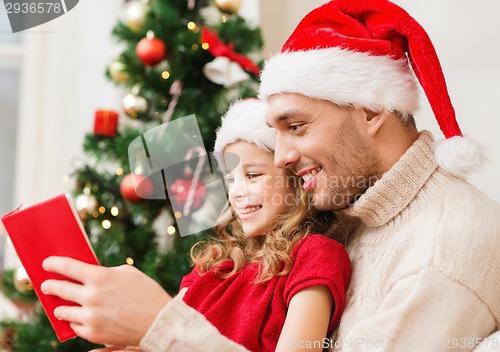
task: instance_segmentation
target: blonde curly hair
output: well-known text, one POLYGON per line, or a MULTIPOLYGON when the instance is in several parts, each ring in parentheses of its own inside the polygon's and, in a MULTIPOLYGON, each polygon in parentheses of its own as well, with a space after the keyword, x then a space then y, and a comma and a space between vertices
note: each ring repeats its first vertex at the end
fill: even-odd
POLYGON ((291 254, 296 244, 303 238, 312 233, 326 234, 330 237, 334 234, 337 240, 344 241, 336 225, 336 217, 332 211, 320 211, 311 206, 309 196, 302 186, 302 179, 287 171, 288 182, 295 189, 296 202, 287 212, 279 217, 273 227, 261 236, 251 237, 245 236, 238 217, 233 214, 230 220, 215 227, 215 236, 206 241, 198 242, 191 248, 190 257, 199 274, 202 275, 213 269, 219 277, 226 278, 236 273, 249 263, 259 263, 259 272, 254 282, 258 283, 265 282, 276 276, 288 275, 293 264, 291 254), (234 265, 230 272, 219 270, 219 265, 227 261, 232 261, 234 265))

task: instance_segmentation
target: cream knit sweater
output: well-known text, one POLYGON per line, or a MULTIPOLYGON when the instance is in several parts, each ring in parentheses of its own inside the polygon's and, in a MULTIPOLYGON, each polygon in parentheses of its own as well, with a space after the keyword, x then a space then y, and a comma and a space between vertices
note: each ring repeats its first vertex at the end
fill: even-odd
MULTIPOLYGON (((333 350, 352 351, 472 351, 483 337, 483 344, 500 349, 500 337, 496 335, 488 336, 500 327, 500 207, 471 185, 444 172, 436 164, 432 150, 433 139, 430 133, 422 132, 419 138, 394 166, 345 213, 361 219, 362 225, 347 246, 354 267, 347 299, 347 305, 338 329, 332 338, 322 341, 322 345, 333 350)), ((141 343, 142 349, 149 352, 172 351, 244 351, 245 349, 226 339, 198 313, 178 299, 174 299, 162 311, 141 343)))

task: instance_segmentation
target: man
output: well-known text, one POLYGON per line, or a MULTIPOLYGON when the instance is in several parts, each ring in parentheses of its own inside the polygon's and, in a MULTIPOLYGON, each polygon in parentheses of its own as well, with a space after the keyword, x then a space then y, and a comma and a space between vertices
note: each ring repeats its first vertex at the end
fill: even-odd
MULTIPOLYGON (((324 346, 334 350, 357 351, 413 351, 473 350, 483 338, 488 347, 500 347, 499 338, 492 334, 500 326, 500 240, 500 207, 462 178, 483 159, 478 148, 462 137, 433 46, 423 29, 404 10, 385 0, 336 0, 319 7, 306 16, 285 44, 281 53, 268 61, 262 75, 261 98, 269 102, 268 123, 277 129, 276 164, 293 170, 304 179, 304 188, 311 193, 315 207, 340 211, 360 220, 362 224, 347 246, 353 265, 353 274, 344 314, 334 338, 323 340, 324 346), (414 74, 422 86, 446 139, 436 144, 429 132, 417 132, 412 116, 418 105, 417 84, 414 74)), ((111 328, 99 336, 96 329, 85 336, 94 341, 121 344, 140 344, 144 351, 186 350, 221 351, 241 351, 245 350, 223 337, 199 314, 177 298, 172 301, 157 289, 148 304, 148 314, 137 312, 139 323, 134 332, 130 332, 130 323, 111 314, 112 299, 97 299, 92 290, 99 281, 89 280, 88 300, 96 300, 88 307, 105 312, 88 315, 100 322, 115 322, 114 330, 127 331, 130 338, 113 335, 111 328), (152 324, 154 313, 161 305, 165 306, 152 324)), ((98 269, 82 267, 73 262, 55 258, 45 263, 48 269, 68 274, 86 269, 96 274, 98 269), (67 269, 57 270, 60 263, 67 269)), ((117 280, 123 282, 122 286, 113 285, 117 296, 122 298, 135 269, 114 268, 117 280)), ((142 287, 154 287, 153 283, 137 275, 142 287)), ((308 341, 293 341, 290 347, 307 346, 308 341)), ((102 272, 100 283, 106 286, 106 275, 102 272)), ((48 293, 65 291, 46 287, 48 293)), ((60 312, 64 319, 71 313, 60 312)))
POLYGON ((441 351, 453 347, 457 350, 472 350, 480 340, 498 329, 500 322, 500 281, 495 273, 500 267, 500 258, 495 254, 500 248, 500 207, 461 178, 483 159, 480 149, 462 137, 437 56, 427 35, 418 23, 399 7, 387 1, 338 1, 323 5, 306 16, 285 44, 280 54, 268 61, 262 75, 261 98, 269 100, 268 123, 277 129, 275 162, 277 166, 290 168, 304 178, 304 188, 312 194, 314 206, 325 209, 340 210, 361 220, 363 226, 351 239, 348 248, 354 269, 347 304, 336 338, 336 348, 348 350, 412 350, 441 351), (418 105, 418 90, 415 75, 422 86, 446 139, 436 144, 429 132, 418 133, 412 116, 418 105), (462 341, 453 346, 451 341, 462 341))

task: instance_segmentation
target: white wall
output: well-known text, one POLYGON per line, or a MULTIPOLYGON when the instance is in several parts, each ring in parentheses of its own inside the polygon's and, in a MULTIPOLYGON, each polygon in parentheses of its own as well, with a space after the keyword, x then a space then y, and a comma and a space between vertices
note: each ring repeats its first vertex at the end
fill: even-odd
MULTIPOLYGON (((500 170, 500 69, 498 65, 500 61, 500 43, 498 37, 500 33, 500 22, 497 15, 500 10, 500 2, 496 0, 481 0, 479 6, 477 1, 469 0, 398 0, 397 2, 416 18, 428 32, 436 47, 448 85, 451 98, 457 114, 457 119, 462 129, 463 133, 481 142, 486 147, 490 162, 478 173, 472 176, 470 180, 492 198, 500 203, 500 189, 498 185, 500 170)), ((419 127, 431 130, 437 137, 441 135, 427 104, 418 117, 419 127)))
MULTIPOLYGON (((111 31, 122 11, 124 4, 123 0, 81 0, 75 8, 63 16, 41 26, 22 32, 23 38, 19 107, 16 147, 9 151, 15 155, 15 170, 14 195, 11 209, 20 204, 28 205, 71 190, 73 186, 72 182, 66 183, 62 181, 63 176, 74 171, 76 161, 83 158, 82 145, 84 135, 93 129, 94 111, 100 108, 121 110, 122 92, 105 78, 105 68, 119 53, 119 49, 111 37, 111 31)), ((11 245, 8 243, 5 254, 5 267, 17 267, 19 263, 11 245)))
POLYGON ((265 55, 270 55, 278 51, 281 46, 305 14, 320 5, 328 1, 325 0, 309 0, 305 1, 301 0, 260 0, 260 20, 264 41, 264 49, 265 55))
MULTIPOLYGON (((457 113, 457 119, 464 133, 485 145, 490 161, 482 170, 471 177, 470 181, 496 201, 500 203, 500 187, 496 186, 500 171, 500 69, 498 65, 500 61, 500 22, 497 17, 500 10, 500 0, 482 0, 479 7, 477 0, 393 0, 408 11, 426 30, 433 41, 446 77, 451 98, 457 113)), ((301 19, 307 12, 325 2, 321 0, 275 0, 271 1, 261 0, 261 23, 265 37, 267 55, 277 51, 301 19)), ((431 130, 437 138, 442 138, 441 132, 422 93, 422 109, 416 116, 418 128, 431 130)))
POLYGON ((21 83, 21 102, 18 128, 16 178, 14 204, 31 204, 69 190, 72 186, 63 182, 62 177, 75 170, 74 161, 82 155, 82 145, 84 134, 92 130, 94 110, 101 108, 121 109, 121 92, 106 80, 104 73, 107 65, 118 53, 110 35, 123 5, 123 0, 81 0, 76 7, 65 15, 39 27, 23 32, 24 60, 21 83))

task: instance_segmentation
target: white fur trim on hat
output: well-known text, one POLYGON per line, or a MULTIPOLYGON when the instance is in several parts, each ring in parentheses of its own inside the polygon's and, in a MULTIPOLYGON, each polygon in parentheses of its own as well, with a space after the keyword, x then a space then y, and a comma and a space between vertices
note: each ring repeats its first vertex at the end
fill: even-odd
POLYGON ((447 172, 457 177, 466 178, 469 174, 478 170, 487 160, 486 154, 483 146, 477 142, 468 138, 459 136, 455 136, 447 139, 443 139, 435 142, 433 147, 436 160, 439 166, 447 172))
POLYGON ((244 141, 255 144, 260 148, 266 151, 275 151, 276 131, 266 124, 267 103, 257 99, 246 99, 237 101, 231 105, 227 112, 222 118, 221 125, 216 134, 216 141, 214 147, 214 153, 220 167, 222 164, 222 160, 221 155, 227 146, 238 141, 244 141))
POLYGON ((385 56, 373 56, 366 53, 358 52, 332 47, 332 48, 279 53, 267 61, 261 75, 261 82, 259 94, 260 99, 267 101, 271 95, 282 93, 294 93, 317 99, 328 100, 342 106, 351 106, 370 109, 374 111, 386 110, 399 112, 406 116, 414 113, 418 108, 418 88, 414 74, 406 59, 398 60, 385 56))

